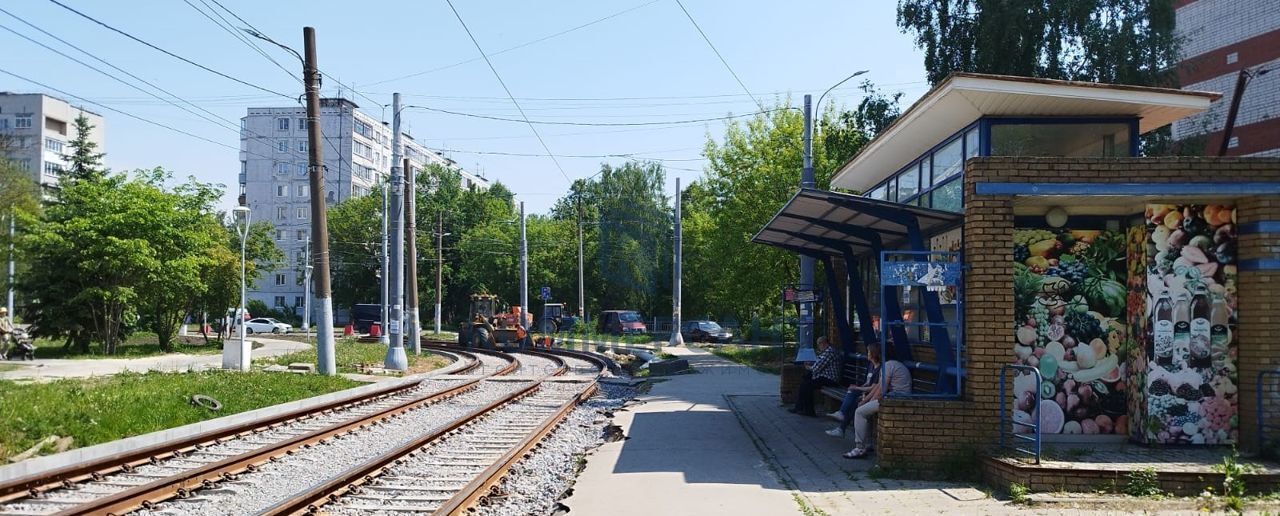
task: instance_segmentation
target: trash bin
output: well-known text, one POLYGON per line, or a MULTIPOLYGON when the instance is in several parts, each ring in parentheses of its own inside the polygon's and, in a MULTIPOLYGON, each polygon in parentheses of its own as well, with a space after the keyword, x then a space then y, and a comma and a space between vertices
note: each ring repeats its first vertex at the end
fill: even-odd
POLYGON ((369 335, 371 337, 381 337, 381 328, 379 323, 371 323, 369 335))

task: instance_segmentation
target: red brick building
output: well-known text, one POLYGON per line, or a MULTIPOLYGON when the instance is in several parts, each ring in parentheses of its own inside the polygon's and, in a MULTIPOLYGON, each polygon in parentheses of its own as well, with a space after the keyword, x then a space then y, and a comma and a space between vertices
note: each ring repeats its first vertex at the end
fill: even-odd
POLYGON ((1179 67, 1180 85, 1189 90, 1221 92, 1225 94, 1204 114, 1182 120, 1174 124, 1174 137, 1180 140, 1206 134, 1204 149, 1205 155, 1217 155, 1233 94, 1243 68, 1255 73, 1265 70, 1272 72, 1253 76, 1247 83, 1226 156, 1280 156, 1280 4, 1274 0, 1175 0, 1177 35, 1183 39, 1183 58, 1179 67))

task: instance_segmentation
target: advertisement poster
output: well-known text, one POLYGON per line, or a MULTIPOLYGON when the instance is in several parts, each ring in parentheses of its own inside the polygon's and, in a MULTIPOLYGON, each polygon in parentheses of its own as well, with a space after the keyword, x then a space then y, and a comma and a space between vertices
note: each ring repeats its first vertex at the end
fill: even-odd
POLYGON ((1144 394, 1146 385, 1147 361, 1146 351, 1150 345, 1149 319, 1147 315, 1147 257, 1148 237, 1145 223, 1130 227, 1126 232, 1127 263, 1127 295, 1126 318, 1128 322, 1127 345, 1130 351, 1126 365, 1127 376, 1126 381, 1127 391, 1135 394, 1128 397, 1129 409, 1129 435, 1141 440, 1145 440, 1145 435, 1141 427, 1147 413, 1144 394))
MULTIPOLYGON (((1045 229, 1019 229, 1014 232, 1015 281, 1014 363, 1037 368, 1044 381, 1037 386, 1035 374, 1026 373, 1015 377, 1014 390, 1017 397, 1015 419, 1027 422, 1034 421, 1038 411, 1046 434, 1128 434, 1129 424, 1125 368, 1131 344, 1126 338, 1126 235, 1121 232, 1093 230, 1045 229)), ((1017 431, 1030 431, 1022 426, 1017 431)))
MULTIPOLYGON (((962 228, 955 228, 955 229, 933 236, 930 241, 930 249, 934 251, 958 253, 962 251, 962 228)), ((938 293, 940 303, 944 304, 954 304, 956 299, 956 286, 950 286, 938 293)))
POLYGON ((1222 205, 1175 205, 1153 204, 1146 207, 1147 260, 1146 311, 1150 335, 1146 350, 1147 368, 1145 381, 1146 407, 1142 427, 1146 441, 1167 444, 1233 444, 1238 436, 1236 346, 1236 216, 1234 207, 1222 205))

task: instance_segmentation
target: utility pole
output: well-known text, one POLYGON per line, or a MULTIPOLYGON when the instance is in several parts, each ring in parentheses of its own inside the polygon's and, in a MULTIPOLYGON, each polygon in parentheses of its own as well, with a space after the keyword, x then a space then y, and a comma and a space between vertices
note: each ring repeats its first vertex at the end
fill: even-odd
POLYGON ((526 223, 524 202, 520 201, 520 219, 519 223, 520 239, 520 278, 519 282, 520 292, 520 325, 525 327, 525 319, 527 315, 528 306, 528 285, 527 281, 528 269, 528 252, 526 234, 526 223))
POLYGON ((420 354, 420 332, 417 261, 416 232, 416 172, 412 167, 407 157, 403 161, 403 167, 406 176, 405 211, 406 228, 405 232, 407 253, 406 261, 407 267, 407 299, 409 320, 407 325, 408 351, 416 355, 420 354))
POLYGON ((438 213, 438 221, 436 234, 437 238, 437 264, 436 293, 434 330, 437 335, 441 333, 442 311, 442 277, 443 257, 442 253, 443 237, 443 210, 438 213))
POLYGON ((578 300, 579 302, 578 311, 579 325, 586 322, 585 316, 586 312, 584 288, 584 261, 583 238, 581 194, 580 191, 576 197, 577 213, 578 274, 578 300))
POLYGON ((331 295, 329 244, 327 221, 327 211, 324 192, 323 150, 320 119, 320 103, 319 94, 320 82, 316 54, 315 29, 311 27, 304 27, 305 58, 304 63, 304 78, 306 85, 309 164, 309 184, 311 208, 311 233, 316 243, 316 249, 311 258, 316 276, 316 296, 320 309, 319 329, 317 333, 317 367, 319 374, 336 375, 336 369, 333 329, 333 309, 331 295))
MULTIPOLYGON (((816 357, 813 347, 814 343, 813 326, 813 303, 800 303, 799 308, 799 318, 797 326, 797 338, 798 342, 796 361, 815 361, 816 357)), ((805 95, 803 111, 804 120, 803 143, 803 165, 801 183, 801 188, 813 188, 815 183, 812 159, 812 146, 813 124, 811 107, 811 95, 805 95)), ((809 290, 814 288, 814 273, 815 263, 812 257, 805 255, 800 255, 800 289, 809 290)))
MULTIPOLYGON (((310 284, 313 267, 308 263, 304 263, 304 294, 303 298, 304 304, 303 322, 302 323, 306 333, 308 342, 310 339, 310 284)), ((306 241, 306 248, 305 255, 309 257, 311 254, 311 241, 309 235, 306 241)))
POLYGON ((380 271, 381 295, 381 321, 379 343, 389 346, 390 340, 387 330, 389 318, 389 284, 388 280, 389 264, 388 222, 389 216, 389 185, 385 181, 382 188, 381 267, 380 271))
POLYGON ((682 197, 680 178, 676 177, 676 183, 674 217, 673 246, 673 288, 672 292, 673 310, 673 325, 670 346, 682 346, 684 342, 681 332, 682 318, 682 221, 681 213, 682 197))
POLYGON ((8 282, 7 301, 6 308, 11 318, 15 315, 15 293, 16 257, 15 250, 16 228, 16 212, 14 206, 11 204, 9 218, 9 253, 7 283, 8 282))
POLYGON ((404 298, 404 218, 403 209, 405 204, 403 198, 405 186, 401 164, 401 102, 399 93, 393 93, 392 151, 390 188, 391 194, 389 205, 391 236, 391 248, 388 278, 390 289, 390 308, 388 326, 390 342, 384 363, 387 369, 403 371, 408 368, 407 358, 404 347, 403 330, 401 326, 404 320, 403 310, 404 298))

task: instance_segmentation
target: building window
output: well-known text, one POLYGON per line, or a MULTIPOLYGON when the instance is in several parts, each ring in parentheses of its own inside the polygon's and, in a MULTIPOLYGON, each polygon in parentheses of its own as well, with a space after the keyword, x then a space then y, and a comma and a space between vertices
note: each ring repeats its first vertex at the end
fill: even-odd
POLYGON ((52 162, 45 162, 44 167, 44 174, 47 176, 56 177, 62 172, 62 168, 60 164, 52 162))
POLYGON ((14 128, 17 129, 32 128, 32 115, 28 114, 26 115, 17 115, 14 122, 14 128))
POLYGON ((287 207, 280 206, 282 207, 277 207, 277 217, 279 220, 283 220, 287 219, 287 207))
POLYGON ((305 220, 308 216, 308 208, 301 207, 296 209, 296 218, 300 220, 305 220))
POLYGON ((308 189, 310 185, 297 185, 297 197, 307 197, 309 193, 308 189))
POLYGON ((919 165, 910 167, 898 177, 897 186, 897 201, 902 202, 910 198, 919 192, 919 165))
POLYGON ((9 119, 5 118, 0 118, 0 130, 4 130, 9 129, 9 119))
POLYGON ((299 265, 306 265, 306 251, 302 250, 296 251, 296 260, 299 265))
POLYGON ((283 274, 276 274, 275 279, 275 284, 278 285, 285 285, 286 283, 286 276, 283 274))
POLYGON ((295 296, 295 305, 293 306, 303 306, 304 302, 304 300, 302 296, 295 296))
POLYGON ((931 208, 939 210, 957 212, 962 212, 962 194, 961 190, 963 181, 959 179, 949 181, 945 184, 938 187, 932 192, 932 201, 931 208))
POLYGON ((286 140, 277 140, 276 150, 281 153, 288 152, 289 148, 288 141, 286 140))
POLYGON ((296 239, 299 241, 305 241, 306 239, 306 231, 304 230, 298 230, 296 233, 296 239))
POLYGON ((371 160, 373 159, 373 149, 368 145, 358 141, 353 141, 353 150, 355 154, 371 160))
POLYGON ((990 134, 991 156, 1073 157, 1101 157, 1121 155, 1130 156, 1130 123, 993 123, 990 134))
POLYGON ((289 174, 289 164, 281 162, 282 163, 277 163, 277 174, 289 174))
POLYGON ((290 127, 290 118, 277 118, 277 129, 280 131, 288 131, 290 127))
POLYGON ((369 189, 357 185, 353 185, 352 191, 352 195, 356 197, 361 197, 366 195, 369 193, 369 189))
POLYGON ((327 194, 327 198, 326 199, 331 202, 335 200, 335 195, 336 195, 334 191, 330 190, 327 194))
POLYGON ((275 239, 278 240, 283 240, 285 237, 285 231, 283 230, 276 230, 275 235, 275 239))
POLYGON ((241 163, 241 173, 242 175, 247 174, 247 161, 242 160, 241 163))
POLYGON ((356 120, 354 124, 356 133, 366 138, 374 139, 374 135, 372 129, 370 125, 358 120, 356 120))
POLYGON ((308 151, 308 140, 298 140, 297 145, 297 152, 304 153, 308 151))
POLYGON ((959 173, 963 166, 964 156, 963 158, 962 140, 958 138, 944 146, 934 153, 933 158, 932 177, 934 186, 940 184, 949 178, 959 173))
POLYGON ((61 154, 63 150, 63 142, 52 138, 45 138, 45 149, 53 152, 61 154))
POLYGON ((31 171, 31 159, 22 159, 18 160, 18 164, 19 168, 25 171, 31 171))
POLYGON ((275 296, 274 299, 274 306, 277 307, 284 307, 285 297, 283 296, 275 296))
POLYGON ((277 189, 276 194, 277 197, 287 197, 289 192, 288 185, 277 185, 277 189))
POLYGON ((306 130, 307 127, 306 122, 307 118, 298 118, 296 119, 297 125, 297 129, 300 130, 306 130))
POLYGON ((300 177, 306 177, 308 173, 308 163, 297 163, 296 166, 297 175, 300 177))

